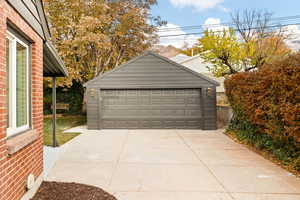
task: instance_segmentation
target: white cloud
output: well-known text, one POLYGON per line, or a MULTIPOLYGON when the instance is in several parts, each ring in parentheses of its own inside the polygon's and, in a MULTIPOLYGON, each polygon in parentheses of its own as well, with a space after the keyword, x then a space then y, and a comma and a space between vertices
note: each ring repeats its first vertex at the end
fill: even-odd
POLYGON ((298 51, 296 50, 300 50, 300 33, 299 26, 297 25, 291 25, 281 28, 288 37, 287 41, 286 39, 286 44, 293 50, 298 51))
POLYGON ((207 18, 203 26, 201 27, 205 30, 216 31, 223 31, 224 29, 226 30, 230 27, 226 26, 225 26, 221 24, 221 20, 218 18, 207 18))
MULTIPOLYGON (((185 46, 186 45, 189 47, 193 46, 196 43, 200 36, 194 35, 182 35, 188 33, 184 31, 177 25, 168 23, 168 24, 164 26, 159 29, 158 34, 160 37, 160 45, 162 45, 166 46, 171 45, 177 48, 181 48, 185 46), (178 36, 162 37, 164 36, 168 36, 171 35, 180 35, 178 36)), ((222 31, 229 28, 228 26, 225 26, 221 24, 221 20, 218 18, 208 18, 202 27, 205 31, 207 29, 213 31, 222 31)))
POLYGON ((195 35, 182 35, 183 34, 187 34, 177 25, 168 23, 167 25, 163 26, 159 29, 158 34, 160 36, 179 35, 181 35, 181 36, 164 37, 160 37, 160 45, 162 45, 166 46, 171 45, 177 48, 181 48, 186 45, 188 45, 188 47, 190 47, 197 42, 197 38, 200 38, 195 35))
POLYGON ((231 9, 229 8, 227 8, 221 5, 219 5, 218 8, 222 11, 227 13, 231 12, 231 9))
POLYGON ((175 6, 176 7, 193 7, 199 10, 207 9, 216 7, 217 5, 225 1, 223 0, 170 0, 171 4, 175 6))

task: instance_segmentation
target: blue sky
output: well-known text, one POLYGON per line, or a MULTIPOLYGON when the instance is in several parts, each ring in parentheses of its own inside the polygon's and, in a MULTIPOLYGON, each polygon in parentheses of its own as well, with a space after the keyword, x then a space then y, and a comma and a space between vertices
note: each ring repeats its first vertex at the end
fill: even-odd
MULTIPOLYGON (((273 17, 280 17, 287 16, 300 15, 300 0, 158 0, 158 6, 153 6, 151 11, 153 15, 157 16, 158 15, 162 17, 162 19, 167 20, 169 24, 168 27, 173 28, 179 26, 201 25, 206 23, 211 24, 217 23, 230 22, 230 12, 247 9, 261 9, 266 10, 273 13, 273 17)), ((161 43, 165 45, 175 43, 173 44, 179 48, 180 44, 179 40, 188 42, 189 43, 193 43, 193 40, 200 36, 192 36, 186 37, 168 38, 162 39, 161 43), (174 41, 176 42, 177 38, 177 43, 172 42, 174 41)), ((188 31, 180 31, 180 30, 173 33, 179 33, 190 32, 188 31)), ((292 28, 300 34, 297 26, 292 28)), ((172 34, 172 32, 168 32, 168 34, 172 34)), ((197 29, 192 32, 197 32, 197 29)), ((300 19, 297 20, 300 22, 300 19)))

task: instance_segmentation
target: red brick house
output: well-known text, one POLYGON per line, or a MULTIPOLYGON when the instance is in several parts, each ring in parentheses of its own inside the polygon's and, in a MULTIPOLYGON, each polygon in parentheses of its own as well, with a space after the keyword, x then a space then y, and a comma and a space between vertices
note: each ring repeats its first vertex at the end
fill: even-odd
POLYGON ((0 200, 19 200, 31 186, 42 180, 43 168, 43 76, 52 77, 66 76, 67 73, 62 62, 50 42, 50 33, 41 0, 1 0, 0 3, 0 200))

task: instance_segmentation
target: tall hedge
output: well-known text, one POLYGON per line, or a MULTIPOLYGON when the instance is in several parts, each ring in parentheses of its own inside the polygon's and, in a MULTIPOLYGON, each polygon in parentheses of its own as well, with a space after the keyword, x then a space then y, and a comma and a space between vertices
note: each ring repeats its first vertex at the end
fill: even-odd
POLYGON ((235 119, 242 121, 247 121, 253 125, 262 133, 266 133, 274 138, 287 139, 293 139, 298 142, 300 142, 300 53, 286 58, 281 61, 263 66, 262 68, 256 71, 240 73, 231 76, 225 80, 226 93, 229 101, 234 111, 235 119))

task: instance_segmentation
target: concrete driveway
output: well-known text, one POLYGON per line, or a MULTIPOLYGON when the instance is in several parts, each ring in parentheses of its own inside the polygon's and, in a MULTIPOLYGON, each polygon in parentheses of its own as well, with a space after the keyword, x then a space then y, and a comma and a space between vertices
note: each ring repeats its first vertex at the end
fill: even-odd
POLYGON ((76 182, 97 186, 113 194, 120 200, 240 200, 300 200, 300 180, 282 169, 242 146, 234 142, 226 136, 222 134, 221 130, 217 131, 185 130, 104 130, 102 131, 86 131, 65 146, 66 150, 49 173, 48 180, 53 181, 76 182))

